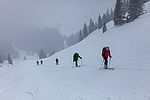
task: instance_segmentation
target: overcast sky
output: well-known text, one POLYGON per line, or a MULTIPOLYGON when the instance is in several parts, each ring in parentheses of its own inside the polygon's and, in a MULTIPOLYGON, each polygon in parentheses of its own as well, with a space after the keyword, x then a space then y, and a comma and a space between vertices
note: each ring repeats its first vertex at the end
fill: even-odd
POLYGON ((98 15, 98 14, 102 14, 107 11, 106 10, 107 8, 109 9, 113 7, 114 7, 115 1, 116 0, 0 0, 0 34, 5 33, 9 34, 15 30, 21 30, 21 29, 26 27, 37 26, 42 28, 45 27, 58 27, 60 30, 60 32, 66 35, 69 35, 73 33, 82 27, 83 23, 89 21, 89 18, 93 18, 96 19, 98 15))

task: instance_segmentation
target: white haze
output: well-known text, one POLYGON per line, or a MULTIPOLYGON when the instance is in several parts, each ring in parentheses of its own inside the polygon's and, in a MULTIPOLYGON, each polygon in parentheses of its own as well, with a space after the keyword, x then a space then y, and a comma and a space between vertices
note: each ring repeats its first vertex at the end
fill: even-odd
POLYGON ((61 33, 65 35, 69 35, 77 31, 82 28, 84 22, 88 22, 90 18, 97 20, 98 14, 102 14, 106 12, 107 8, 109 9, 113 8, 114 4, 115 4, 115 0, 0 0, 0 25, 1 29, 0 30, 0 34, 7 34, 19 32, 29 27, 36 26, 43 28, 44 27, 52 27, 59 28, 61 33))
MULTIPOLYGON (((51 40, 51 39, 47 37, 49 41, 45 43, 44 41, 39 41, 37 44, 36 39, 37 41, 38 39, 48 41, 40 37, 36 37, 43 34, 42 30, 45 30, 45 28, 59 29, 59 32, 64 35, 68 36, 82 29, 84 22, 89 23, 89 19, 92 18, 96 21, 99 14, 101 14, 101 15, 105 13, 107 9, 109 9, 113 8, 115 4, 115 0, 0 0, 0 55, 2 54, 7 55, 9 52, 12 56, 17 55, 18 55, 12 46, 12 43, 17 42, 15 45, 16 47, 20 49, 25 50, 29 49, 30 46, 33 53, 33 49, 37 51, 42 48, 41 47, 39 42, 40 42, 44 44, 42 49, 48 48, 52 48, 55 43, 53 40, 58 40, 54 38, 53 37, 51 37, 55 35, 50 35, 46 34, 43 36, 49 36, 53 39, 51 40), (31 28, 35 29, 35 27, 40 31, 38 32, 33 32, 36 34, 34 34, 28 30, 33 29, 31 28), (31 38, 27 38, 21 39, 21 37, 26 37, 28 36, 31 38), (37 45, 38 45, 39 48, 33 48, 37 45), (36 45, 32 44, 36 42, 36 45), (50 42, 54 44, 50 45, 50 42), (25 45, 23 44, 27 44, 27 48, 25 45), (20 48, 20 44, 22 48, 20 48), (30 41, 30 43, 27 42, 30 41), (27 40, 25 41, 22 40, 27 40), (24 43, 21 42, 23 41, 24 43)), ((59 46, 55 48, 62 47, 58 49, 60 50, 64 47, 56 45, 59 46)), ((56 34, 52 32, 50 33, 49 31, 49 34, 56 34)), ((57 44, 61 42, 57 41, 57 44)), ((57 50, 56 50, 53 48, 55 51, 59 51, 57 50)))

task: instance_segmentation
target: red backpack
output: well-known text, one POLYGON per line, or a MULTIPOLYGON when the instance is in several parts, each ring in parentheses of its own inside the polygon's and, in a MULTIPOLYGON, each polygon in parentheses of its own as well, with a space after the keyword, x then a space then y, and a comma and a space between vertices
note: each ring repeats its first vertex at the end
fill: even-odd
POLYGON ((104 58, 108 58, 109 55, 110 57, 110 51, 109 47, 104 47, 102 51, 102 57, 104 58))

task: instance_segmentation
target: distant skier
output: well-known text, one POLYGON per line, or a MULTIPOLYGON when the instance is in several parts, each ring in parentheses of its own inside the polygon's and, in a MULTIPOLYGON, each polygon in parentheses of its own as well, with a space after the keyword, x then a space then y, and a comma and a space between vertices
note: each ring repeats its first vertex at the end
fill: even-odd
POLYGON ((78 53, 75 53, 73 56, 73 62, 75 62, 75 66, 77 67, 78 66, 79 68, 78 63, 78 58, 82 59, 82 57, 80 57, 78 53))
POLYGON ((43 60, 39 61, 41 62, 41 65, 43 65, 43 60))
POLYGON ((37 65, 39 65, 39 61, 37 61, 37 65))
POLYGON ((56 59, 55 62, 56 60, 56 65, 60 64, 58 63, 59 61, 57 57, 56 59))
POLYGON ((109 47, 104 47, 102 50, 102 56, 104 60, 104 68, 107 69, 108 69, 108 55, 111 59, 112 58, 109 47))

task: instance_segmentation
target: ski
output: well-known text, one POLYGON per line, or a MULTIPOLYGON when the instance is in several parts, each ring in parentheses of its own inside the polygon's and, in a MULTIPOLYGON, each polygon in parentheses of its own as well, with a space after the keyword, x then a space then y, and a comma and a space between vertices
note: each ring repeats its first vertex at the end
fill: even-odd
POLYGON ((78 66, 73 66, 72 68, 82 67, 80 65, 78 66))
POLYGON ((113 70, 115 69, 111 67, 110 69, 110 67, 106 69, 105 68, 101 68, 98 70, 113 70))

